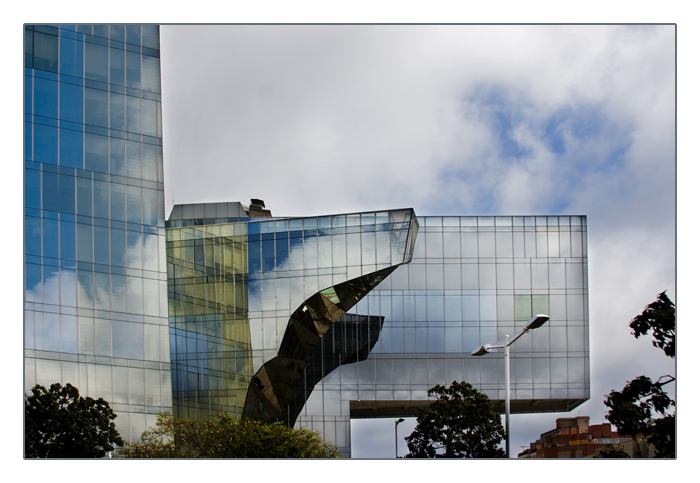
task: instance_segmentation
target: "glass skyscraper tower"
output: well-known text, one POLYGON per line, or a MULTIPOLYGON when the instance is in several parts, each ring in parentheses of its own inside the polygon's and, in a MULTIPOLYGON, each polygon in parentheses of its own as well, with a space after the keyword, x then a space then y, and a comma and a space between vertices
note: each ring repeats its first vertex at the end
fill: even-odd
POLYGON ((25 27, 25 84, 24 229, 25 391, 35 384, 72 383, 85 395, 105 398, 117 413, 116 427, 124 439, 137 439, 160 411, 172 411, 168 334, 160 86, 159 29, 157 25, 85 25, 29 26, 25 27))

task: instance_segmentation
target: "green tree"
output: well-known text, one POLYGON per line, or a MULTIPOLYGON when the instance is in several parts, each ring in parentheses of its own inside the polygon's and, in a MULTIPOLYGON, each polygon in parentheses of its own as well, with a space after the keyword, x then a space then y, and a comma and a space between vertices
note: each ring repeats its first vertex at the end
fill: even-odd
MULTIPOLYGON (((675 402, 662 387, 676 379, 666 374, 655 382, 647 376, 640 376, 628 382, 622 391, 612 391, 603 403, 610 408, 606 418, 616 427, 619 434, 632 437, 640 455, 641 449, 637 437, 641 435, 654 445, 657 457, 675 457, 675 402)), ((647 305, 643 313, 633 319, 630 324, 636 339, 652 330, 655 340, 652 345, 663 350, 668 357, 675 358, 675 307, 663 291, 654 303, 647 305)))
POLYGON ((658 295, 657 300, 646 307, 642 314, 635 317, 629 325, 633 330, 633 334, 636 339, 652 330, 654 338, 653 345, 663 350, 668 357, 675 358, 675 343, 676 329, 675 306, 664 291, 658 295))
POLYGON ((96 400, 80 396, 78 389, 70 384, 62 385, 56 382, 47 389, 40 385, 34 385, 31 396, 25 395, 25 458, 98 458, 103 457, 123 442, 113 422, 116 416, 107 402, 100 398, 96 400))
POLYGON ((593 458, 614 458, 618 459, 623 458, 630 458, 630 456, 625 452, 619 449, 612 445, 609 445, 604 447, 597 451, 593 458))
POLYGON ((501 422, 500 414, 495 410, 490 399, 467 383, 454 381, 450 387, 438 385, 428 390, 428 396, 435 399, 428 408, 419 410, 416 428, 406 439, 410 453, 405 457, 412 458, 505 458, 504 450, 498 447, 505 437, 505 432, 501 422))
POLYGON ((283 423, 264 424, 253 420, 237 420, 227 413, 208 419, 192 420, 181 418, 176 418, 166 412, 158 415, 156 427, 143 432, 140 443, 126 443, 119 452, 120 456, 132 458, 339 458, 338 448, 323 440, 318 433, 302 428, 295 429, 286 427, 283 423))

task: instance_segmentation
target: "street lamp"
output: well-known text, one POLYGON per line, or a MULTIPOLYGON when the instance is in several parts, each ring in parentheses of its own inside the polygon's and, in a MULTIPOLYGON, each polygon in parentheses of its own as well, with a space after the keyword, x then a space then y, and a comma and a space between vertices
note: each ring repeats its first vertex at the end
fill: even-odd
POLYGON ((399 424, 406 420, 403 418, 399 418, 399 419, 395 421, 395 457, 398 458, 398 443, 397 428, 399 424))
POLYGON ((532 330, 540 327, 549 320, 549 315, 539 314, 528 321, 518 334, 516 334, 511 340, 507 334, 503 343, 493 345, 487 344, 481 346, 472 351, 471 356, 482 356, 490 352, 494 349, 504 349, 505 359, 505 421, 506 443, 506 457, 510 459, 510 444, 509 431, 510 409, 510 370, 509 347, 524 334, 532 330))

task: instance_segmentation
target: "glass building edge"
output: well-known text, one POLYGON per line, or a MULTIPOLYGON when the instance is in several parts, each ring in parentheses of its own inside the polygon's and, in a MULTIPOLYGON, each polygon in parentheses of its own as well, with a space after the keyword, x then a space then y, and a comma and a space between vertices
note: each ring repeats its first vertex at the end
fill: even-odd
POLYGON ((158 58, 158 26, 88 26, 43 26, 25 25, 25 143, 23 259, 24 295, 25 392, 37 383, 47 386, 55 382, 70 383, 78 387, 83 395, 107 399, 117 414, 116 425, 125 440, 137 440, 159 411, 171 411, 169 351, 167 347, 167 315, 160 292, 165 293, 165 270, 158 265, 159 252, 164 253, 162 167, 162 139, 160 125, 160 68, 158 58), (131 34, 129 41, 117 38, 120 30, 131 34), (114 107, 124 105, 122 115, 114 107), (119 63, 131 65, 129 72, 119 63), (113 106, 105 108, 103 98, 113 106))

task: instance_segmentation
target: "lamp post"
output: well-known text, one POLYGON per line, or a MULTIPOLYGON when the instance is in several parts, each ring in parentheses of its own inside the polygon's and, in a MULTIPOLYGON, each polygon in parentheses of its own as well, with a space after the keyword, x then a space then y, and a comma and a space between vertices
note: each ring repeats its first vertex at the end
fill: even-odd
POLYGON ((398 443, 397 428, 399 424, 406 420, 403 418, 399 418, 399 419, 395 421, 395 457, 398 458, 398 443))
POLYGON ((528 321, 518 334, 511 338, 507 334, 503 343, 493 345, 489 344, 483 345, 471 352, 471 356, 482 356, 490 352, 494 349, 504 349, 505 361, 505 421, 506 443, 506 457, 510 459, 510 435, 509 431, 510 409, 510 361, 509 350, 510 346, 524 334, 530 331, 540 327, 549 320, 549 315, 539 314, 528 321))

